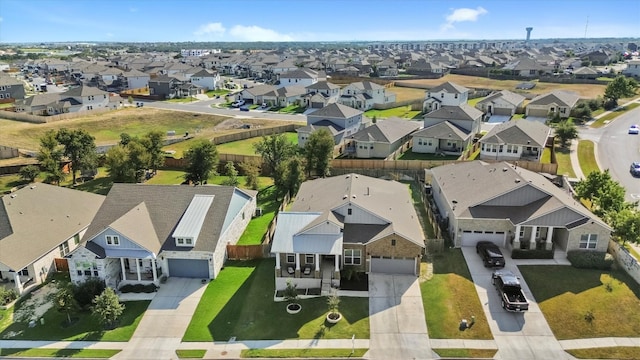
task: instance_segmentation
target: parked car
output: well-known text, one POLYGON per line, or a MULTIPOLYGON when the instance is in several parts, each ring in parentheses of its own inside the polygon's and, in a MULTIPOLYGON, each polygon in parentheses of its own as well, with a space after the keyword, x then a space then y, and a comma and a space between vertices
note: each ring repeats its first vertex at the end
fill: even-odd
POLYGON ((640 162, 633 162, 630 167, 630 171, 631 175, 635 177, 640 176, 640 162))
POLYGON ((479 241, 476 245, 476 250, 482 259, 485 267, 497 267, 501 268, 505 266, 505 260, 503 255, 501 251, 497 245, 489 241, 479 241))
POLYGON ((233 103, 232 106, 235 107, 240 107, 244 105, 245 105, 245 101, 243 100, 238 100, 238 101, 233 103))
POLYGON ((640 129, 639 126, 634 124, 635 125, 631 125, 628 131, 628 134, 633 134, 638 135, 640 133, 640 129))
POLYGON ((242 111, 249 111, 249 107, 246 105, 244 105, 239 108, 241 112, 242 111))
POLYGON ((504 270, 499 270, 492 273, 492 281, 501 298, 501 305, 506 311, 518 312, 527 311, 529 307, 529 304, 522 290, 518 277, 510 271, 504 270))

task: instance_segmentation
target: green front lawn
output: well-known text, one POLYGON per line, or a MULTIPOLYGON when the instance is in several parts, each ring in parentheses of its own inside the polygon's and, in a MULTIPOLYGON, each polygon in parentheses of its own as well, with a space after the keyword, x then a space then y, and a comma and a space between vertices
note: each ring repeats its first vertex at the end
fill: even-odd
POLYGON ((198 99, 194 97, 189 97, 185 98, 177 98, 165 100, 165 102, 172 103, 189 103, 194 101, 198 101, 198 99))
POLYGON ((336 349, 314 348, 302 348, 300 349, 246 349, 241 351, 241 357, 244 358, 362 358, 368 349, 354 349, 353 354, 351 349, 336 349))
POLYGON ((230 93, 230 91, 225 89, 215 89, 217 90, 213 90, 206 92, 206 95, 209 97, 214 97, 218 95, 223 96, 229 93, 230 93))
POLYGON ((571 178, 575 178, 576 176, 571 162, 570 155, 570 150, 568 147, 564 148, 556 145, 555 149, 556 161, 558 165, 557 174, 560 175, 566 175, 571 178))
POLYGON ((394 117, 409 119, 413 119, 420 118, 421 111, 417 110, 411 110, 411 106, 402 106, 398 107, 381 110, 372 109, 365 112, 364 115, 369 118, 375 117, 378 119, 383 119, 387 118, 394 117))
POLYGON ((485 98, 486 97, 476 97, 478 98, 470 99, 467 102, 468 106, 475 107, 476 104, 485 98))
POLYGON ((443 156, 434 154, 416 153, 415 154, 412 150, 408 150, 401 155, 397 160, 426 160, 443 161, 457 160, 460 156, 451 155, 447 155, 443 156))
POLYGON ((632 104, 625 105, 621 109, 617 111, 613 111, 608 114, 603 116, 599 118, 591 124, 591 127, 598 128, 603 126, 607 123, 624 113, 631 110, 636 108, 636 107, 640 106, 640 104, 636 103, 632 103, 632 104))
POLYGON ((62 313, 53 308, 47 311, 44 315, 45 325, 39 324, 32 328, 29 328, 27 323, 12 323, 7 327, 1 329, 0 338, 16 340, 40 340, 73 341, 83 340, 88 341, 128 341, 131 337, 148 306, 151 301, 134 301, 125 303, 125 310, 119 322, 119 326, 112 330, 105 330, 89 312, 79 312, 72 315, 72 318, 77 318, 76 322, 70 326, 66 326, 67 317, 66 313, 62 313), (17 334, 14 336, 9 336, 9 334, 17 334))
POLYGON ((298 114, 302 113, 306 111, 306 107, 304 107, 294 104, 293 104, 286 107, 280 108, 272 108, 271 111, 288 114, 298 114))
POLYGON ((301 313, 291 315, 286 312, 286 302, 273 302, 274 290, 274 258, 255 261, 242 262, 232 261, 228 262, 217 278, 208 285, 184 336, 183 341, 228 341, 232 336, 239 340, 320 339, 350 339, 354 333, 357 339, 369 339, 368 298, 354 298, 342 297, 340 307, 343 318, 339 323, 332 325, 324 323, 327 312, 326 297, 298 300, 302 307, 301 313))
POLYGON ((444 349, 431 349, 435 352, 441 357, 446 358, 480 358, 489 359, 494 357, 497 351, 493 349, 473 349, 463 348, 459 349, 453 348, 448 348, 444 349))
POLYGON ((267 231, 269 226, 273 220, 279 207, 282 202, 276 199, 276 188, 272 186, 264 189, 258 193, 257 202, 257 207, 262 209, 262 216, 256 217, 250 220, 245 230, 238 241, 238 245, 256 245, 262 243, 262 240, 267 231))
POLYGON ((430 338, 440 339, 493 339, 492 335, 484 312, 463 255, 460 249, 445 249, 444 252, 436 254, 433 261, 433 277, 420 284, 425 315, 430 338), (470 320, 472 315, 477 319, 472 327, 463 331, 459 330, 460 319, 470 320))
POLYGON ((556 338, 560 340, 571 339, 608 337, 637 337, 640 331, 640 290, 637 283, 624 272, 579 269, 568 266, 520 266, 520 270, 531 290, 556 338))
POLYGON ((566 350, 566 352, 579 359, 605 359, 628 360, 638 360, 640 357, 640 347, 604 347, 600 348, 591 348, 566 350))
MULTIPOLYGON (((262 137, 256 137, 242 140, 216 145, 218 152, 222 154, 250 155, 257 155, 255 151, 254 145, 259 142, 262 141, 262 137)), ((284 133, 284 134, 288 142, 298 145, 298 140, 297 133, 288 132, 284 133)))
POLYGON ((207 350, 195 349, 187 349, 183 350, 176 350, 176 354, 180 359, 193 358, 197 358, 202 359, 205 355, 207 350))
POLYGON ((546 164, 551 163, 551 148, 547 147, 545 147, 542 154, 540 161, 542 163, 546 164))
POLYGON ((32 349, 16 348, 2 348, 0 351, 0 356, 5 357, 5 356, 20 357, 35 357, 68 358, 103 358, 107 359, 112 357, 119 353, 122 350, 102 349, 59 349, 37 348, 32 349))
POLYGON ((579 140, 578 147, 578 157, 581 169, 584 175, 587 176, 592 172, 600 172, 595 156, 594 147, 594 143, 589 140, 579 140))

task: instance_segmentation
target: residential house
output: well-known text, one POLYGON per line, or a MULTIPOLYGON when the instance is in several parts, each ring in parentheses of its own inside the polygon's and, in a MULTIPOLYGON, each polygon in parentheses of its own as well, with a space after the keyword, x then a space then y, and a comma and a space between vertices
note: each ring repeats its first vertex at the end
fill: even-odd
POLYGON ((307 96, 304 97, 304 101, 307 107, 312 108, 321 108, 331 103, 337 102, 338 98, 340 95, 340 87, 332 83, 325 81, 319 81, 315 83, 306 87, 307 91, 307 96))
POLYGON ((357 272, 419 275, 421 254, 424 248, 424 236, 407 186, 398 182, 373 178, 352 173, 345 175, 307 181, 302 184, 289 210, 279 212, 271 250, 275 257, 275 288, 282 291, 289 281, 300 289, 322 289, 321 295, 327 294, 331 286, 340 287, 340 272, 350 268, 357 272))
POLYGON ((595 79, 599 77, 600 73, 596 70, 592 68, 588 67, 581 67, 572 71, 572 74, 578 79, 595 79))
POLYGON ((54 115, 63 113, 96 110, 109 108, 109 97, 108 93, 97 88, 82 85, 62 93, 56 93, 38 94, 16 102, 16 112, 23 112, 35 115, 54 115))
POLYGON ((298 146, 303 147, 310 135, 315 131, 322 127, 327 128, 333 134, 336 145, 342 143, 344 139, 350 136, 360 130, 363 120, 362 118, 363 112, 341 104, 336 103, 332 103, 307 115, 307 126, 296 129, 298 136, 298 146))
POLYGON ((7 99, 11 99, 15 100, 20 99, 25 99, 25 94, 24 83, 11 76, 0 75, 0 102, 7 101, 7 99))
POLYGON ((523 160, 534 161, 539 162, 548 141, 551 135, 551 129, 547 126, 540 122, 523 119, 516 121, 510 121, 496 125, 486 134, 479 140, 481 148, 480 156, 480 160, 498 160, 502 161, 523 160))
POLYGON ((383 120, 379 120, 374 124, 363 129, 350 136, 346 143, 346 151, 354 154, 356 158, 379 158, 383 159, 388 157, 394 152, 409 142, 413 133, 422 127, 422 122, 396 118, 390 118, 383 120))
POLYGON ((49 274, 58 270, 56 263, 62 266, 66 266, 65 256, 75 249, 104 200, 104 196, 42 183, 33 183, 0 198, 0 285, 9 286, 21 294, 46 280, 49 274))
POLYGON ((512 116, 517 113, 522 113, 524 109, 524 103, 525 97, 519 94, 514 93, 508 90, 503 90, 498 92, 494 92, 477 103, 475 107, 489 116, 494 115, 512 116))
POLYGON ((389 77, 398 76, 398 68, 394 61, 392 59, 386 58, 380 62, 376 64, 376 69, 380 77, 389 77))
POLYGON ((467 103, 470 89, 451 82, 445 82, 445 83, 430 89, 426 92, 423 107, 425 113, 428 113, 432 111, 437 110, 442 106, 458 106, 467 103))
POLYGON ((241 95, 240 93, 240 98, 249 103, 256 104, 262 104, 264 95, 273 92, 277 88, 272 85, 263 84, 265 85, 259 85, 255 86, 242 90, 241 95))
POLYGON ((164 99, 171 99, 179 97, 179 88, 184 82, 173 76, 162 75, 150 80, 149 81, 149 89, 150 95, 156 95, 164 99))
POLYGON ((227 186, 145 185, 138 184, 114 184, 83 237, 80 246, 68 256, 71 279, 74 283, 82 282, 89 277, 96 277, 105 281, 108 286, 114 288, 127 283, 158 283, 160 276, 166 276, 211 279, 217 278, 226 258, 226 246, 237 242, 255 212, 256 204, 255 193, 227 186))
POLYGON ((274 89, 267 93, 262 96, 262 102, 263 102, 271 106, 286 107, 290 105, 298 104, 302 102, 302 97, 307 93, 307 89, 304 87, 295 85, 289 86, 281 87, 274 89))
POLYGON ((612 229, 572 197, 569 192, 558 187, 542 175, 504 162, 490 163, 479 161, 470 161, 451 164, 432 168, 431 192, 440 223, 449 234, 455 247, 474 246, 479 240, 491 241, 504 248, 511 249, 544 249, 564 252, 579 249, 598 251, 603 252, 607 250, 612 229))
POLYGON ((65 92, 60 94, 61 100, 70 101, 71 105, 68 112, 87 111, 107 108, 109 103, 109 93, 95 87, 83 86, 78 86, 80 87, 73 88, 65 92))
POLYGON ((219 87, 220 75, 216 72, 212 72, 206 69, 202 69, 194 73, 190 78, 190 82, 195 85, 197 85, 201 87, 207 91, 214 90, 219 87))
POLYGON ((541 65, 533 59, 526 57, 524 58, 520 58, 504 66, 502 70, 509 70, 512 75, 526 77, 537 77, 540 73, 549 72, 550 68, 541 65))
POLYGON ((147 88, 149 85, 150 75, 141 71, 134 69, 132 69, 124 73, 124 77, 126 78, 127 82, 127 88, 131 90, 134 89, 147 88))
POLYGON ((549 116, 553 116, 558 115, 562 118, 568 118, 570 115, 572 110, 575 106, 580 98, 577 94, 559 90, 548 93, 542 94, 534 98, 527 104, 525 114, 526 112, 527 117, 538 117, 546 119, 549 116))
POLYGON ((601 49, 584 54, 580 56, 583 61, 587 61, 594 65, 606 65, 611 63, 617 59, 617 53, 607 50, 601 49))
POLYGON ((395 103, 396 98, 395 94, 387 92, 385 87, 369 81, 363 81, 349 84, 342 89, 342 93, 338 100, 339 103, 349 106, 353 108, 365 111, 373 108, 374 104, 384 104, 395 103))
POLYGON ((279 85, 276 86, 281 87, 295 85, 305 87, 317 83, 320 79, 324 80, 324 78, 317 72, 313 70, 300 68, 295 70, 280 74, 279 79, 279 85))
POLYGON ((627 62, 627 67, 622 72, 623 74, 627 76, 640 77, 640 60, 631 60, 627 62))
POLYGON ((443 121, 424 128, 412 134, 412 152, 417 153, 422 153, 448 155, 460 155, 470 142, 472 138, 471 132, 449 121, 443 121))

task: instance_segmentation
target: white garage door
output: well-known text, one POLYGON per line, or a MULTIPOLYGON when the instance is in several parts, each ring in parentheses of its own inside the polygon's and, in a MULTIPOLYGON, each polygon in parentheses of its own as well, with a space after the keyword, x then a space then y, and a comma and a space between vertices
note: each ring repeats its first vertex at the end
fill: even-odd
POLYGON ((410 274, 415 275, 415 263, 414 259, 395 259, 375 258, 371 257, 371 272, 375 273, 398 274, 410 274))
POLYGON ((461 241, 461 246, 475 246, 478 241, 490 241, 494 243, 500 247, 505 247, 505 233, 501 232, 485 231, 486 232, 478 231, 463 231, 461 241))

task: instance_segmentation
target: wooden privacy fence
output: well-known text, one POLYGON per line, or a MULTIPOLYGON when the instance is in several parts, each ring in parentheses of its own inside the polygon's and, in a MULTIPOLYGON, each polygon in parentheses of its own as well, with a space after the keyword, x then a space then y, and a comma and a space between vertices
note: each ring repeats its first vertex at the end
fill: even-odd
POLYGON ((212 141, 215 145, 256 137, 260 137, 294 131, 298 128, 304 126, 301 124, 287 124, 284 125, 269 127, 255 129, 224 135, 214 137, 212 141))
POLYGON ((43 116, 33 115, 25 113, 19 112, 9 112, 9 111, 0 113, 0 117, 7 119, 27 122, 34 123, 46 123, 53 122, 61 120, 71 119, 79 117, 84 117, 103 113, 114 110, 106 108, 108 109, 99 109, 87 111, 81 111, 48 116, 43 116))
POLYGON ((233 260, 246 260, 259 259, 264 258, 269 256, 270 244, 259 244, 255 245, 227 245, 227 255, 228 259, 233 260))

